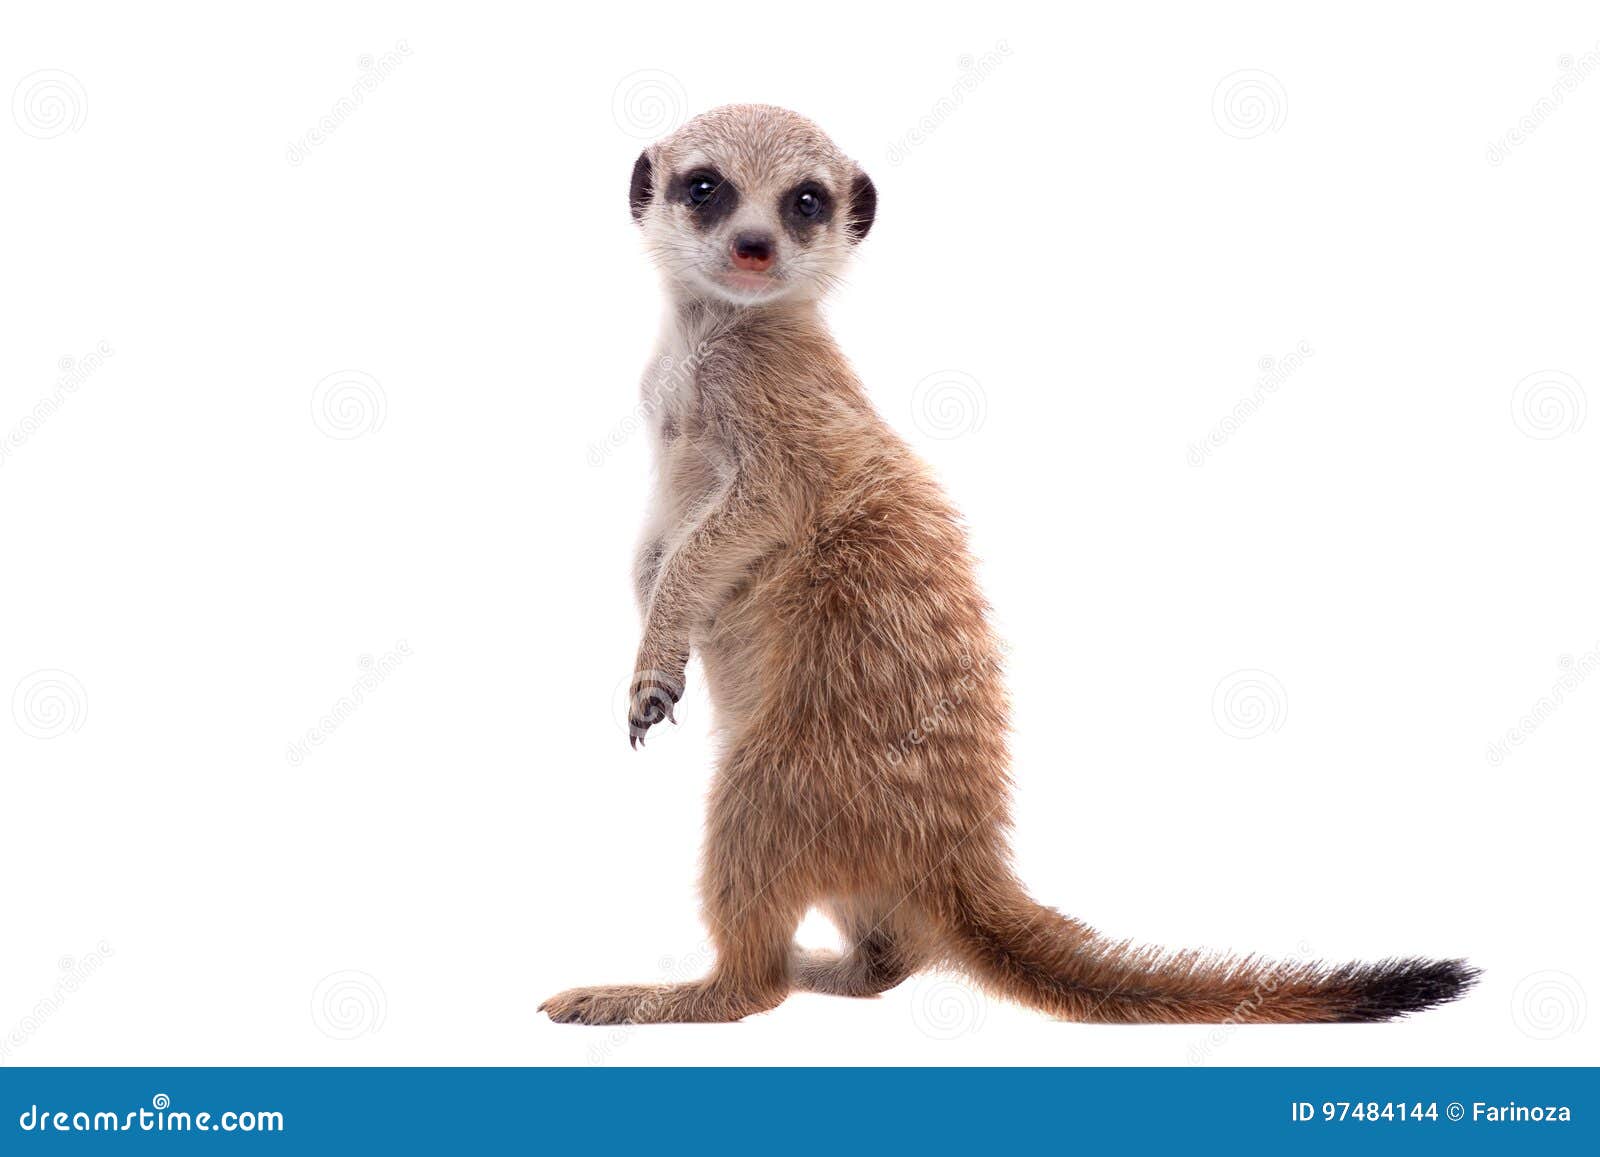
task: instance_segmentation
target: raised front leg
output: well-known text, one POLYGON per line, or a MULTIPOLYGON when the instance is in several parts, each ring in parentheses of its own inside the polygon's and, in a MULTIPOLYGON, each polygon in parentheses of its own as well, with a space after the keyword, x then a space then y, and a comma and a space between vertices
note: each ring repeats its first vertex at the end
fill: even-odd
POLYGON ((648 538, 640 544, 635 555, 633 575, 635 596, 642 617, 647 615, 652 592, 665 554, 665 544, 663 536, 655 535, 648 538))
POLYGON ((675 641, 652 637, 647 627, 646 634, 637 655, 628 697, 630 745, 636 747, 643 742, 650 727, 664 720, 675 721, 673 709, 684 693, 689 647, 687 639, 675 641))
POLYGON ((645 614, 643 636, 636 658, 630 692, 630 743, 637 747, 652 726, 672 716, 672 709, 682 695, 692 632, 709 622, 747 575, 751 565, 780 539, 779 529, 772 515, 757 498, 760 491, 746 476, 736 474, 717 499, 707 506, 693 527, 660 558, 645 614))

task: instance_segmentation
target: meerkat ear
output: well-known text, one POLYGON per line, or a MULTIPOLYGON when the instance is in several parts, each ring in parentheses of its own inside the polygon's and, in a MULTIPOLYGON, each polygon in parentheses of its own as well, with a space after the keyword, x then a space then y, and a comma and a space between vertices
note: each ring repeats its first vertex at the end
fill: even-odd
POLYGON ((874 184, 863 170, 857 169, 851 184, 850 205, 846 226, 854 241, 858 242, 866 236, 876 218, 877 196, 874 184))
POLYGON ((652 166, 647 150, 640 154, 634 165, 630 182, 629 197, 630 208, 633 218, 637 221, 641 221, 645 209, 652 197, 652 166))

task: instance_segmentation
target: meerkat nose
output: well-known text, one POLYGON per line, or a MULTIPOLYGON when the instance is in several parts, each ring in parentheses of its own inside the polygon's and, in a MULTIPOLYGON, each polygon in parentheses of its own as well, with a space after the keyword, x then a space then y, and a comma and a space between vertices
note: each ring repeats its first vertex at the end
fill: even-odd
POLYGON ((757 272, 764 272, 774 264, 774 241, 768 233, 741 233, 735 237, 731 245, 732 259, 734 266, 739 269, 757 272))

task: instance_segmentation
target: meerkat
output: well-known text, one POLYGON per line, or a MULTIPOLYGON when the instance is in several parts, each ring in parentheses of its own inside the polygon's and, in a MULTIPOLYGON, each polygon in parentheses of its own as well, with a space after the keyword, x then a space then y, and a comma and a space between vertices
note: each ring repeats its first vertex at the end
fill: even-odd
POLYGON ((1131 946, 1034 902, 1012 872, 1008 842, 1008 707, 992 632, 958 515, 920 461, 879 416, 826 329, 818 306, 874 223, 878 200, 872 180, 808 119, 776 107, 738 104, 703 113, 639 155, 631 176, 628 201, 670 299, 655 365, 672 367, 645 380, 658 477, 634 574, 643 627, 629 693, 631 743, 674 714, 691 652, 701 656, 722 750, 710 792, 701 882, 703 911, 717 955, 707 977, 690 983, 585 987, 558 993, 539 1006, 557 1023, 729 1022, 774 1008, 794 989, 866 998, 928 966, 955 966, 993 993, 1068 1020, 1100 1022, 1329 1022, 1385 1020, 1460 997, 1477 975, 1464 961, 1407 958, 1339 965, 1287 963, 1131 946), (848 948, 839 954, 798 949, 793 933, 813 907, 832 918, 848 948))

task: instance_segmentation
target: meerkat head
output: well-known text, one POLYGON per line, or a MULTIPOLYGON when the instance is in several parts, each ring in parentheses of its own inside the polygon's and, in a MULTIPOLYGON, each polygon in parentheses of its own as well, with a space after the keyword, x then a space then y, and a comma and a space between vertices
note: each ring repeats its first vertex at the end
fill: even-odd
POLYGON ((641 153, 634 167, 629 192, 630 208, 673 292, 691 298, 712 298, 741 305, 820 297, 838 278, 854 247, 867 233, 875 217, 876 193, 870 178, 813 123, 787 110, 763 105, 729 105, 702 114, 641 153))

